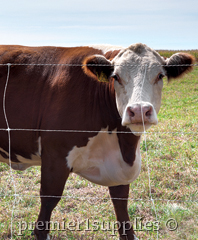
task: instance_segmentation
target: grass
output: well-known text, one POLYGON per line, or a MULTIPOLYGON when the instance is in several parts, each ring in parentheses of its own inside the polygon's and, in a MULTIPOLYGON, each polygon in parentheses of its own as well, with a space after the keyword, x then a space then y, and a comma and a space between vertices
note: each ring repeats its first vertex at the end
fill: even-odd
POLYGON ((162 56, 168 58, 175 53, 180 52, 185 52, 189 53, 195 57, 196 62, 198 62, 198 50, 157 50, 158 53, 162 56))
MULTIPOLYGON (((165 83, 163 92, 162 105, 160 112, 158 116, 159 121, 158 125, 150 129, 146 135, 147 153, 143 135, 141 144, 142 164, 142 169, 139 177, 130 187, 129 211, 130 217, 139 238, 145 240, 157 239, 158 232, 158 239, 168 240, 172 239, 177 240, 198 240, 198 163, 197 159, 198 139, 198 66, 193 71, 180 80, 173 81, 169 84, 165 83), (147 161, 148 161, 150 173, 150 182, 152 197, 154 200, 155 209, 150 195, 147 161), (170 232, 170 228, 175 229, 170 232)), ((117 239, 118 237, 115 227, 115 216, 112 204, 110 200, 107 188, 93 184, 76 175, 72 174, 69 178, 65 187, 64 196, 54 211, 51 219, 54 223, 54 228, 51 232, 52 239, 56 240, 65 239, 74 240, 78 239, 87 240, 95 239, 99 240, 106 239, 117 239)), ((40 167, 32 167, 23 172, 17 171, 13 171, 13 176, 16 186, 16 191, 20 196, 13 197, 14 191, 11 180, 9 167, 4 164, 0 164, 0 174, 1 178, 0 185, 0 239, 9 239, 11 232, 11 221, 13 225, 12 228, 13 239, 34 239, 31 235, 33 228, 33 224, 37 218, 40 206, 39 192, 40 184, 40 167), (25 230, 21 231, 25 228, 25 222, 28 223, 25 230)))

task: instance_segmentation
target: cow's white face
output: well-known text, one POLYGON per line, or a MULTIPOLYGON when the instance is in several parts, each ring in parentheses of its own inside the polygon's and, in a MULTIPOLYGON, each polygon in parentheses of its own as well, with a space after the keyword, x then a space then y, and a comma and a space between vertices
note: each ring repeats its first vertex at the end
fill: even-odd
POLYGON ((116 96, 116 100, 117 108, 122 119, 122 125, 129 127, 134 134, 139 135, 146 130, 152 125, 158 123, 157 114, 159 111, 161 103, 161 95, 163 84, 163 78, 166 74, 165 68, 163 66, 165 62, 158 54, 149 48, 145 46, 140 44, 141 45, 132 46, 124 50, 118 55, 113 59, 112 63, 114 66, 114 70, 112 75, 115 80, 114 85, 116 96))
POLYGON ((191 55, 184 53, 178 53, 173 55, 168 59, 162 58, 157 52, 142 44, 134 44, 127 48, 121 50, 117 56, 111 61, 106 59, 104 56, 98 55, 91 56, 85 59, 84 64, 85 65, 84 70, 86 74, 90 75, 100 81, 104 81, 108 82, 110 78, 114 80, 114 85, 117 109, 122 119, 122 125, 128 127, 135 135, 139 135, 153 125, 158 123, 157 117, 161 104, 161 96, 163 85, 163 77, 166 76, 170 79, 180 77, 183 73, 192 69, 193 68, 189 65, 193 63, 194 59, 191 55))

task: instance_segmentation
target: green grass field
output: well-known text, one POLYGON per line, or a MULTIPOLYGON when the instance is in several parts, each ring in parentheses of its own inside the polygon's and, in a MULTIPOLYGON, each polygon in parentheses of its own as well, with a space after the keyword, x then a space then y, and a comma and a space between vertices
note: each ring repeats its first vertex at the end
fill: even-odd
POLYGON ((180 50, 182 51, 178 50, 177 51, 175 50, 157 50, 157 51, 160 55, 168 58, 173 54, 179 52, 185 52, 189 53, 195 57, 196 62, 198 62, 198 50, 185 50, 187 51, 180 50))
MULTIPOLYGON (((180 80, 172 81, 168 84, 164 81, 163 97, 161 109, 158 116, 159 124, 148 131, 146 135, 146 146, 145 143, 145 136, 142 136, 141 150, 142 156, 142 170, 137 180, 131 184, 130 197, 128 206, 130 217, 136 231, 138 238, 144 240, 158 239, 169 240, 198 240, 198 163, 197 159, 198 139, 198 66, 191 73, 185 76, 180 80), (149 186, 148 165, 150 172, 150 176, 151 196, 149 186), (154 202, 150 201, 152 196, 154 202)), ((65 187, 64 196, 54 211, 51 219, 54 224, 51 234, 53 240, 63 239, 76 240, 88 240, 118 239, 118 235, 114 225, 116 220, 112 205, 107 188, 93 184, 72 173, 69 178, 65 187)), ((33 224, 37 218, 40 206, 39 192, 40 184, 40 168, 36 167, 30 168, 23 172, 13 171, 13 178, 15 182, 16 191, 19 196, 13 197, 14 190, 10 175, 9 167, 4 164, 0 164, 0 239, 9 239, 12 227, 13 239, 34 239, 31 235, 33 228, 33 224)))

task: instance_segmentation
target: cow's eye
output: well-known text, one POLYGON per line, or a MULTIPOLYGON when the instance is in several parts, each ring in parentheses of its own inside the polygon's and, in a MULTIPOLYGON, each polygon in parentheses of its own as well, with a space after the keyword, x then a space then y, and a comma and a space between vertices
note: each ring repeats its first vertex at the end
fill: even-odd
POLYGON ((156 83, 164 78, 164 74, 160 73, 159 73, 155 81, 155 83, 156 83))
POLYGON ((165 77, 164 76, 161 72, 158 76, 158 79, 161 80, 165 77))
POLYGON ((116 74, 114 74, 113 73, 112 78, 120 84, 122 84, 121 81, 120 77, 116 74))

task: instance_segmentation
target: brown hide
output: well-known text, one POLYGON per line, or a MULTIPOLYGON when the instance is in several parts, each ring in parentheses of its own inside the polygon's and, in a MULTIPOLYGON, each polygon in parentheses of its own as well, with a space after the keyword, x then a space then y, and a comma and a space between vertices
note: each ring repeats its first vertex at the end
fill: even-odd
MULTIPOLYGON (((42 47, 0 46, 0 64, 11 63, 9 79, 6 94, 6 112, 10 129, 30 129, 30 131, 11 131, 11 157, 12 161, 18 162, 16 154, 31 160, 31 154, 35 154, 38 150, 38 137, 41 136, 42 142, 42 148, 52 148, 66 157, 68 152, 75 146, 79 147, 86 146, 89 138, 97 134, 97 132, 106 127, 111 131, 117 128, 120 131, 130 131, 121 126, 120 117, 116 109, 113 82, 109 84, 104 83, 100 83, 94 79, 87 76, 83 71, 81 66, 74 65, 81 65, 85 57, 95 54, 102 54, 103 51, 88 47, 65 48, 49 47, 42 47), (39 129, 44 130, 71 130, 71 132, 51 132, 39 131, 39 129), (31 131, 31 129, 38 129, 38 131, 31 131), (74 131, 88 131, 79 133, 74 131)), ((119 141, 124 160, 131 166, 135 156, 135 151, 138 138, 131 134, 125 136, 118 134, 119 141)), ((8 67, 0 65, 0 94, 3 96, 7 76, 8 67)), ((8 153, 8 134, 4 131, 0 131, 0 147, 8 153)), ((3 97, 0 97, 0 128, 7 128, 3 111, 3 97)), ((107 58, 113 58, 119 51, 105 53, 107 58)))

